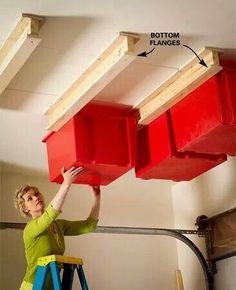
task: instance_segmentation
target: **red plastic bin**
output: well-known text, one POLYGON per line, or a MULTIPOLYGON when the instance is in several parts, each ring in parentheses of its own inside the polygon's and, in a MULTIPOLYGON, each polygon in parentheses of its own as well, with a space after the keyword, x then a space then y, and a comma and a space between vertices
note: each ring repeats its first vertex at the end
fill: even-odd
POLYGON ((176 150, 170 121, 168 113, 165 113, 159 117, 138 132, 138 152, 137 165, 135 169, 136 175, 138 178, 147 179, 164 179, 178 181, 185 181, 190 180, 225 161, 228 157, 223 154, 218 155, 206 154, 198 154, 191 152, 178 153, 176 150))
POLYGON ((74 182, 77 183, 95 185, 106 185, 108 184, 134 167, 136 163, 136 129, 137 121, 136 117, 127 115, 127 108, 100 104, 90 104, 86 106, 59 130, 45 137, 44 141, 47 145, 47 149, 50 181, 60 183, 62 182, 62 177, 59 170, 64 166, 67 169, 73 166, 83 166, 85 169, 74 182))
POLYGON ((188 151, 192 151, 200 153, 218 154, 223 153, 230 155, 236 155, 236 70, 229 70, 228 69, 220 72, 214 76, 170 109, 177 150, 181 152, 188 151))

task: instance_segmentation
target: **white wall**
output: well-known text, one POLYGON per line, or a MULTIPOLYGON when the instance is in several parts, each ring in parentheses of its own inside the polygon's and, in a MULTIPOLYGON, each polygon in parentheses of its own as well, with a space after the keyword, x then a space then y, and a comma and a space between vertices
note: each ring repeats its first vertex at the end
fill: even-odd
MULTIPOLYGON (((174 272, 177 268, 177 260, 176 241, 170 237, 109 234, 97 234, 93 233, 83 236, 66 238, 67 247, 66 254, 83 258, 85 263, 84 267, 90 288, 94 290, 115 290, 122 289, 151 290, 155 289, 174 290, 176 285, 174 272)), ((157 227, 174 228, 174 221, 170 186, 168 182, 138 180, 133 175, 132 171, 108 186, 102 188, 102 204, 99 225, 146 227, 157 227)), ((5 269, 1 273, 1 284, 4 289, 14 290, 18 287, 23 275, 25 267, 22 237, 22 232, 14 230, 1 230, 0 234, 2 238, 4 251, 1 255, 0 264, 5 269)), ((15 189, 23 184, 28 183, 36 185, 46 194, 46 200, 50 200, 58 187, 57 185, 49 184, 46 177, 38 177, 6 173, 2 173, 2 186, 0 195, 1 201, 1 221, 25 222, 12 207, 12 195, 15 189)), ((69 219, 81 219, 87 217, 92 201, 91 189, 84 185, 73 185, 62 213, 61 217, 69 219)))
MULTIPOLYGON (((236 206, 236 184, 235 180, 236 174, 236 158, 230 157, 228 161, 205 173, 189 182, 180 182, 173 186, 172 191, 174 209, 175 223, 176 228, 196 229, 194 225, 197 217, 204 214, 210 217, 218 214, 236 206)), ((178 242, 177 246, 178 252, 179 267, 183 272, 183 277, 186 290, 200 290, 205 289, 204 284, 202 271, 196 258, 184 245, 178 242)), ((223 273, 223 268, 219 267, 219 272, 216 277, 216 290, 236 290, 235 277, 236 260, 234 258, 230 264, 234 266, 227 268, 227 275, 223 273), (234 285, 230 287, 225 285, 234 285), (227 280, 231 278, 231 282, 227 280)), ((191 238, 198 247, 204 252, 205 247, 204 240, 195 236, 191 238)), ((223 263, 227 265, 227 260, 223 263)))

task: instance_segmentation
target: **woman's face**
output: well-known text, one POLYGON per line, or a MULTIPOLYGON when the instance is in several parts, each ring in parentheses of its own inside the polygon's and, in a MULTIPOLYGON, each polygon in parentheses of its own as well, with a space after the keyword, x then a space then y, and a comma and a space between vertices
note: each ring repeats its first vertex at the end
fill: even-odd
POLYGON ((29 213, 29 214, 33 217, 38 214, 43 212, 45 204, 44 203, 44 199, 41 193, 32 189, 31 189, 27 191, 23 196, 25 207, 25 212, 29 213))

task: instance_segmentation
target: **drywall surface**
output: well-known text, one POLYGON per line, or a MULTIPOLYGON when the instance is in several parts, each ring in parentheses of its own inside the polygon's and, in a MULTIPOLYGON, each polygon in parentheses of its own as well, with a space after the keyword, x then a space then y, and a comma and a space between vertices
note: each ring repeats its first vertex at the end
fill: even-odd
MULTIPOLYGON (((162 289, 175 290, 176 285, 175 278, 175 271, 177 267, 177 260, 176 241, 170 237, 154 236, 126 235, 93 233, 76 237, 66 237, 66 255, 82 257, 84 261, 84 268, 90 289, 97 290, 111 290, 126 289, 147 290, 162 289)), ((169 183, 157 181, 144 181, 136 179, 131 171, 108 186, 102 188, 101 216, 98 225, 141 227, 154 227, 173 228, 174 222, 171 193, 169 183)), ((0 238, 2 238, 2 247, 0 263, 5 268, 1 273, 1 281, 2 289, 18 289, 25 270, 24 250, 21 230, 0 230, 0 238)), ((12 200, 12 194, 16 188, 26 183, 37 185, 49 201, 56 192, 58 185, 50 184, 45 177, 28 176, 21 174, 2 173, 1 206, 1 221, 16 222, 25 222, 24 218, 21 218, 13 207, 12 200)), ((89 214, 93 198, 92 192, 88 185, 73 185, 67 198, 61 217, 73 220, 86 218, 89 214)), ((74 289, 81 289, 76 281, 74 289)))
MULTIPOLYGON (((197 217, 203 214, 209 216, 213 216, 225 211, 236 206, 236 184, 235 180, 236 172, 236 159, 231 157, 228 161, 222 164, 189 182, 182 182, 178 183, 172 187, 172 191, 175 221, 175 228, 197 229, 194 224, 197 217)), ((177 244, 179 267, 182 271, 184 281, 185 289, 198 290, 205 290, 203 273, 199 263, 194 254, 182 244, 178 242, 177 244)), ((219 267, 219 272, 215 282, 217 290, 230 290, 236 288, 235 279, 235 272, 236 262, 235 259, 231 262, 234 266, 234 269, 232 266, 231 274, 223 273, 223 268, 219 267), (227 288, 228 283, 234 283, 234 288, 227 288), (231 282, 227 280, 231 278, 231 282)), ((189 236, 192 240, 201 250, 205 255, 205 248, 204 239, 196 236, 189 236)), ((227 260, 223 263, 227 265, 227 260)))

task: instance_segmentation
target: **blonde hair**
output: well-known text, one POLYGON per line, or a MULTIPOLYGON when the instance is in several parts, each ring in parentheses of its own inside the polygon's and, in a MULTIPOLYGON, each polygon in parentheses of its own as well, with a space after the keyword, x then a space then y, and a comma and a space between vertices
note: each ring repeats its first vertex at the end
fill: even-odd
POLYGON ((35 192, 39 192, 41 194, 37 187, 28 185, 24 185, 19 189, 17 189, 14 195, 14 205, 16 209, 18 209, 21 215, 21 216, 26 217, 31 217, 30 213, 26 212, 25 209, 25 199, 24 201, 23 196, 30 190, 34 190, 35 192))

